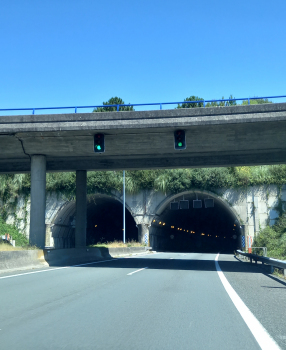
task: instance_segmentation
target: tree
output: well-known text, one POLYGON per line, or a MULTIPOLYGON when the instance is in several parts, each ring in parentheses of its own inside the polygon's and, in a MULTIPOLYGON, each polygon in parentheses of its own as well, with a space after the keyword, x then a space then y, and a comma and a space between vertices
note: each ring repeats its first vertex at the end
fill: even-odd
POLYGON ((184 99, 184 101, 203 101, 201 102, 186 103, 182 103, 182 105, 178 104, 178 107, 176 108, 192 108, 203 107, 203 103, 204 99, 197 96, 191 96, 189 97, 184 99))
MULTIPOLYGON (((103 102, 103 105, 120 105, 125 104, 123 100, 121 98, 117 97, 111 97, 107 102, 103 102)), ((94 109, 93 112, 108 112, 117 111, 117 106, 113 106, 115 107, 99 107, 94 109)), ((119 111, 134 111, 134 110, 133 106, 119 106, 119 111)))
MULTIPOLYGON (((217 102, 218 101, 214 101, 206 103, 206 107, 215 107, 226 106, 230 106, 237 105, 236 101, 223 101, 217 102)), ((234 99, 236 98, 231 95, 229 97, 230 100, 232 99, 234 99)), ((223 95, 221 99, 224 100, 224 96, 223 95)))
MULTIPOLYGON (((272 101, 271 101, 266 98, 267 99, 254 99, 250 100, 250 103, 251 105, 262 104, 272 103, 272 101)), ((242 105, 248 105, 248 100, 244 100, 243 102, 242 100, 242 105)))

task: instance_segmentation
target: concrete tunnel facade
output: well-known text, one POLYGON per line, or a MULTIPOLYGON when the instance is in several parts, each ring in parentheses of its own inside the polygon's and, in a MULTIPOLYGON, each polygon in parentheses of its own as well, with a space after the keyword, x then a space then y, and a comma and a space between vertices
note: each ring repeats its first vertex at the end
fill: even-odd
MULTIPOLYGON (((158 198, 155 194, 148 199, 148 194, 143 195, 143 202, 140 202, 140 195, 128 195, 126 206, 126 241, 137 240, 150 245, 154 250, 183 251, 207 251, 232 250, 240 247, 242 230, 239 217, 235 210, 222 198, 210 192, 195 190, 158 198), (189 202, 189 209, 170 210, 170 203, 175 201, 179 203, 181 199, 189 202), (206 198, 213 199, 214 208, 205 208, 204 202, 206 198), (197 198, 202 201, 202 208, 193 208, 193 201, 197 198), (150 213, 145 207, 148 200, 152 202, 147 203, 154 211, 150 213)), ((87 197, 86 244, 95 244, 99 242, 122 240, 123 234, 123 204, 119 195, 94 194, 87 197)), ((74 200, 63 204, 54 215, 50 228, 54 248, 71 248, 75 246, 76 204, 74 200)))

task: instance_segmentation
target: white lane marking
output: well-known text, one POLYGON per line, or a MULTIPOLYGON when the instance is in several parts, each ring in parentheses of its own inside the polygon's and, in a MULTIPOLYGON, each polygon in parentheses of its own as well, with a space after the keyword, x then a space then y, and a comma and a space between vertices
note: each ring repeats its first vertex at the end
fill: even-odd
POLYGON ((138 272, 149 268, 147 267, 140 269, 133 272, 127 274, 127 275, 131 275, 138 272))
POLYGON ((282 350, 275 341, 269 334, 259 321, 256 318, 244 303, 235 291, 227 280, 222 271, 219 265, 218 260, 219 254, 216 255, 215 261, 216 269, 220 279, 226 291, 240 314, 245 322, 258 343, 262 350, 282 350))
POLYGON ((81 264, 68 266, 55 268, 45 270, 37 271, 30 272, 13 275, 5 276, 0 277, 0 279, 4 279, 9 278, 26 275, 34 274, 39 273, 52 271, 57 270, 65 269, 73 267, 77 267, 87 265, 102 263, 111 261, 120 260, 118 259, 113 259, 109 260, 106 260, 93 262, 81 264))

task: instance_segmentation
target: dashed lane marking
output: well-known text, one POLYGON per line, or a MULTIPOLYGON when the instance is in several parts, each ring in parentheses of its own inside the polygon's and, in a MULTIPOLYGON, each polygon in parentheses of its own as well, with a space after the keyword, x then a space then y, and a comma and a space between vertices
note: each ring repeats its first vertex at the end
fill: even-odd
POLYGON ((126 274, 128 275, 132 275, 138 272, 149 268, 147 267, 143 268, 142 268, 133 272, 126 274))

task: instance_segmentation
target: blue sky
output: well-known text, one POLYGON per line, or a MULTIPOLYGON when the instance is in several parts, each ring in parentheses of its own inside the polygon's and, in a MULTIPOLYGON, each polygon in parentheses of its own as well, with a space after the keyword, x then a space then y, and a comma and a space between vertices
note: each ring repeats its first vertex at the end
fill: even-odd
POLYGON ((127 103, 136 103, 181 101, 188 96, 195 95, 208 99, 227 97, 231 94, 237 97, 286 95, 286 1, 242 0, 238 2, 201 0, 197 1, 166 1, 147 0, 143 1, 49 0, 0 0, 0 108, 41 107, 75 105, 98 105, 114 96, 119 96, 127 103))

